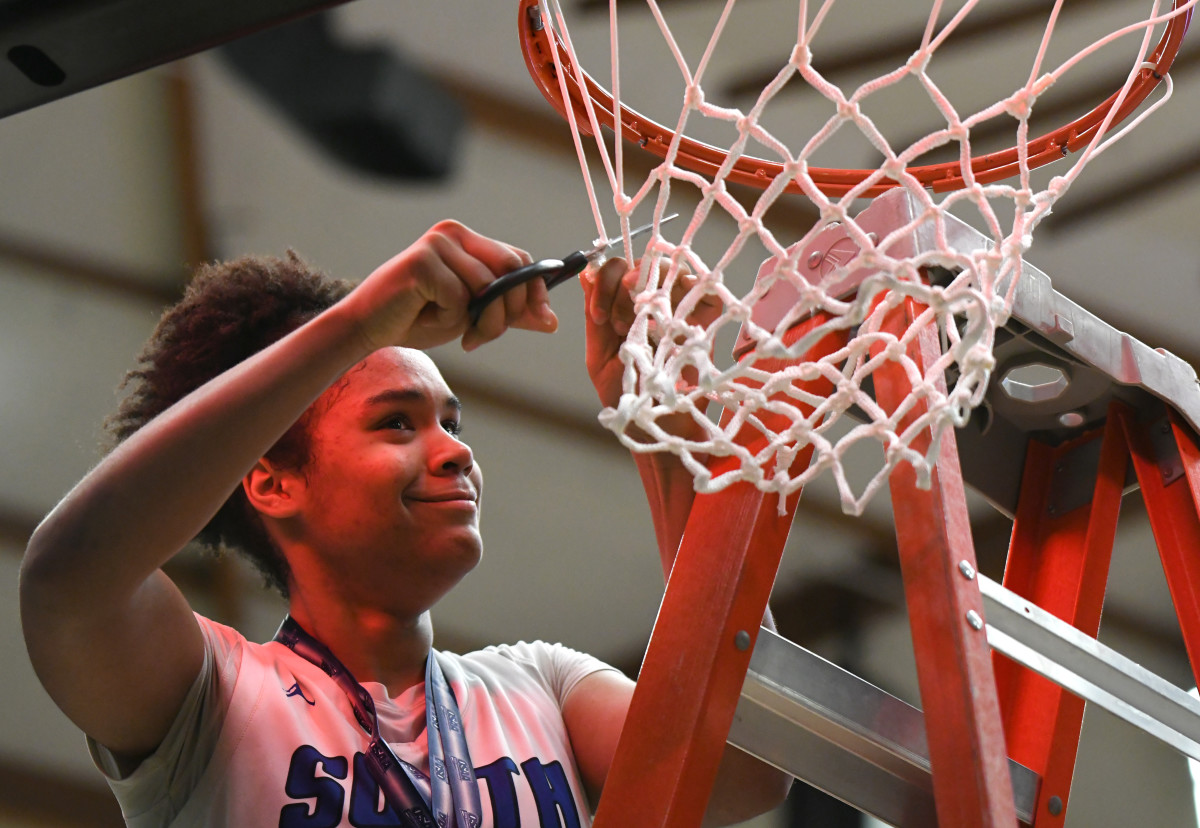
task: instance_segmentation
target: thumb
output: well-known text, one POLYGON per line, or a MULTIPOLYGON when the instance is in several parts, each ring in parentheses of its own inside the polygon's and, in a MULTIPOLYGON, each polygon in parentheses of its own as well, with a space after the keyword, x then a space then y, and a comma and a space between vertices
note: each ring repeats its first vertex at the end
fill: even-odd
POLYGON ((585 307, 585 330, 589 353, 606 353, 614 351, 620 346, 620 338, 611 323, 611 301, 606 297, 601 281, 601 276, 597 269, 589 268, 580 275, 580 282, 583 292, 585 307))

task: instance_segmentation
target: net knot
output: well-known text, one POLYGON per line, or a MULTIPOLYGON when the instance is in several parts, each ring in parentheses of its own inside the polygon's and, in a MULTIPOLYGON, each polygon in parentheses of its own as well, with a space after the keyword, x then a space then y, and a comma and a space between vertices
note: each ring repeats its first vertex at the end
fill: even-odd
POLYGON ((917 50, 910 56, 905 65, 907 69, 914 74, 924 75, 927 70, 933 51, 931 48, 926 47, 917 50))
POLYGON ((905 172, 906 164, 896 157, 893 157, 886 160, 881 164, 880 168, 885 177, 897 181, 901 181, 905 172))
POLYGON ((813 382, 821 377, 822 373, 819 365, 812 362, 805 362, 800 365, 797 370, 797 377, 800 382, 813 382))
POLYGON ((959 119, 955 118, 952 122, 948 120, 946 129, 944 133, 948 141, 952 141, 961 144, 969 144, 970 136, 970 129, 959 119))
POLYGON ((812 52, 807 42, 800 42, 792 49, 789 59, 789 64, 797 69, 800 69, 811 64, 812 52))
MULTIPOLYGON (((1088 159, 1126 131, 1093 140, 1072 130, 1044 147, 1028 128, 1038 100, 1073 63, 1046 74, 1041 51, 1032 72, 1023 73, 984 109, 971 110, 932 77, 934 55, 968 12, 946 16, 939 1, 925 23, 926 41, 888 72, 840 86, 813 67, 816 39, 833 0, 810 15, 806 3, 788 63, 771 77, 749 111, 708 103, 699 82, 708 65, 690 66, 660 18, 680 71, 669 88, 683 91, 678 124, 700 120, 735 141, 696 155, 661 137, 642 143, 662 158, 635 182, 614 164, 602 129, 595 135, 624 231, 631 216, 654 200, 662 210, 680 183, 686 186, 690 224, 674 244, 657 232, 646 247, 634 305, 636 317, 621 349, 624 394, 600 419, 634 452, 673 451, 691 472, 697 491, 716 492, 739 479, 780 496, 780 504, 820 472, 833 474, 844 511, 858 515, 899 463, 909 463, 927 487, 941 438, 982 404, 996 361, 992 351, 1007 320, 1031 234, 1088 159), (800 81, 818 97, 814 131, 791 138, 763 115, 780 91, 800 81), (997 167, 1008 151, 975 158, 970 131, 1000 120, 1016 135, 1015 159, 997 167), (824 170, 825 156, 836 162, 849 133, 878 165, 866 170, 824 170), (800 228, 777 204, 787 189, 799 189, 821 222, 800 228), (1029 172, 1069 149, 1074 156, 1071 170, 1044 185, 1029 172), (871 449, 872 463, 882 463, 865 484, 846 475, 860 444, 871 449), (920 99, 912 114, 928 132, 910 129, 906 115, 908 96, 920 99), (765 194, 753 202, 736 191, 742 183, 761 188, 765 194), (728 417, 710 421, 699 401, 710 401, 728 417), (731 333, 738 336, 731 362, 720 346, 731 333), (692 418, 698 429, 675 433, 679 416, 692 418), (904 396, 896 403, 874 397, 879 388, 904 396), (1021 180, 1009 186, 984 171, 1021 180), (744 277, 758 271, 749 293, 744 277), (705 464, 728 457, 712 471, 705 464), (792 464, 811 451, 811 462, 792 464)), ((619 74, 614 16, 611 41, 614 78, 619 74)), ((1148 40, 1136 64, 1157 76, 1159 69, 1146 63, 1148 40)), ((580 135, 588 130, 573 122, 579 153, 586 168, 580 135)), ((572 66, 556 58, 557 72, 572 77, 572 66)), ((605 221, 588 183, 598 226, 605 221)), ((796 25, 794 6, 788 13, 788 38, 796 25)), ((726 23, 722 16, 714 33, 714 46, 726 23)), ((1078 58, 1106 43, 1099 39, 1078 58)))
MULTIPOLYGON (((1064 193, 1071 183, 1066 177, 1060 175, 1054 177, 1049 183, 1046 188, 1046 192, 1043 194, 1042 199, 1051 203, 1064 193)), ((1049 213, 1049 207, 1045 212, 1049 213)))
POLYGON ((617 406, 604 412, 604 418, 610 420, 610 426, 617 425, 622 428, 629 422, 636 420, 636 414, 642 400, 636 393, 623 393, 618 401, 617 406))
POLYGON ((761 228, 761 221, 750 214, 745 214, 739 218, 737 223, 739 231, 742 235, 749 236, 758 232, 761 228))
POLYGON ((884 352, 887 360, 895 362, 900 362, 906 358, 906 348, 904 342, 894 337, 889 336, 884 352))
POLYGON ((1028 119, 1037 100, 1055 81, 1054 75, 1045 74, 1034 83, 1014 92, 1006 102, 1005 111, 1013 117, 1019 120, 1024 121, 1028 119))

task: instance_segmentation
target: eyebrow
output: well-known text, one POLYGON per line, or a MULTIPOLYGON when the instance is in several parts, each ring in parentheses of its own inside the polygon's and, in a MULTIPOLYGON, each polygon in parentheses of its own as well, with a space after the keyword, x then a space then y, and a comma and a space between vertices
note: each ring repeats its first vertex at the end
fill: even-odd
MULTIPOLYGON (((378 405, 402 402, 410 403, 428 401, 429 397, 425 392, 414 389, 390 389, 371 396, 365 402, 366 407, 373 407, 378 405)), ((451 394, 443 400, 442 404, 461 413, 463 407, 459 398, 451 394)))

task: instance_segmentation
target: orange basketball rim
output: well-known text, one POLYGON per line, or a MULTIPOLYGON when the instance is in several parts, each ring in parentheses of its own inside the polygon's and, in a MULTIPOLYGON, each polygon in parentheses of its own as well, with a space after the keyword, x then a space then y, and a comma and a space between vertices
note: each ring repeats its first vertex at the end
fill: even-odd
MULTIPOLYGON (((570 109, 580 133, 591 134, 585 99, 590 98, 598 123, 616 131, 616 110, 620 116, 620 132, 627 140, 664 159, 676 136, 675 132, 623 104, 617 107, 610 93, 584 71, 579 72, 585 84, 581 87, 569 56, 557 36, 551 42, 551 28, 542 24, 539 0, 519 0, 519 32, 527 68, 541 93, 566 119, 570 109), (564 100, 556 67, 556 62, 564 67, 567 96, 564 100)), ((1175 0, 1172 14, 1154 51, 1125 85, 1081 117, 1027 142, 1025 167, 1031 170, 1070 154, 1091 141, 1108 118, 1110 130, 1139 107, 1171 69, 1188 27, 1192 11, 1187 0, 1175 0)), ((727 159, 727 151, 680 135, 674 164, 702 175, 713 176, 727 159)), ((1020 151, 1015 147, 971 158, 970 166, 976 183, 986 184, 1013 176, 1021 167, 1020 151)), ((781 163, 745 155, 736 161, 725 179, 764 189, 785 170, 781 163)), ((830 196, 844 195, 878 170, 809 167, 807 172, 822 192, 830 196)), ((906 170, 923 185, 936 192, 955 190, 965 185, 960 161, 912 167, 906 170)), ((857 194, 870 198, 899 185, 894 181, 886 181, 857 194)), ((801 187, 792 181, 787 191, 798 192, 801 187)))

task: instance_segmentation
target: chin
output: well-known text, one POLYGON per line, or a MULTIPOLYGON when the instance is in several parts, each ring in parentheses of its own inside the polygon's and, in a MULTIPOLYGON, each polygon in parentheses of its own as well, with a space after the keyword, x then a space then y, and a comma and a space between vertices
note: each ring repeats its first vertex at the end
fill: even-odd
POLYGON ((478 566, 482 559, 483 553, 483 547, 482 542, 476 544, 467 556, 468 561, 467 572, 471 571, 478 566))
POLYGON ((482 541, 477 532, 445 548, 437 556, 437 560, 458 572, 461 578, 477 567, 482 558, 483 548, 482 541))

